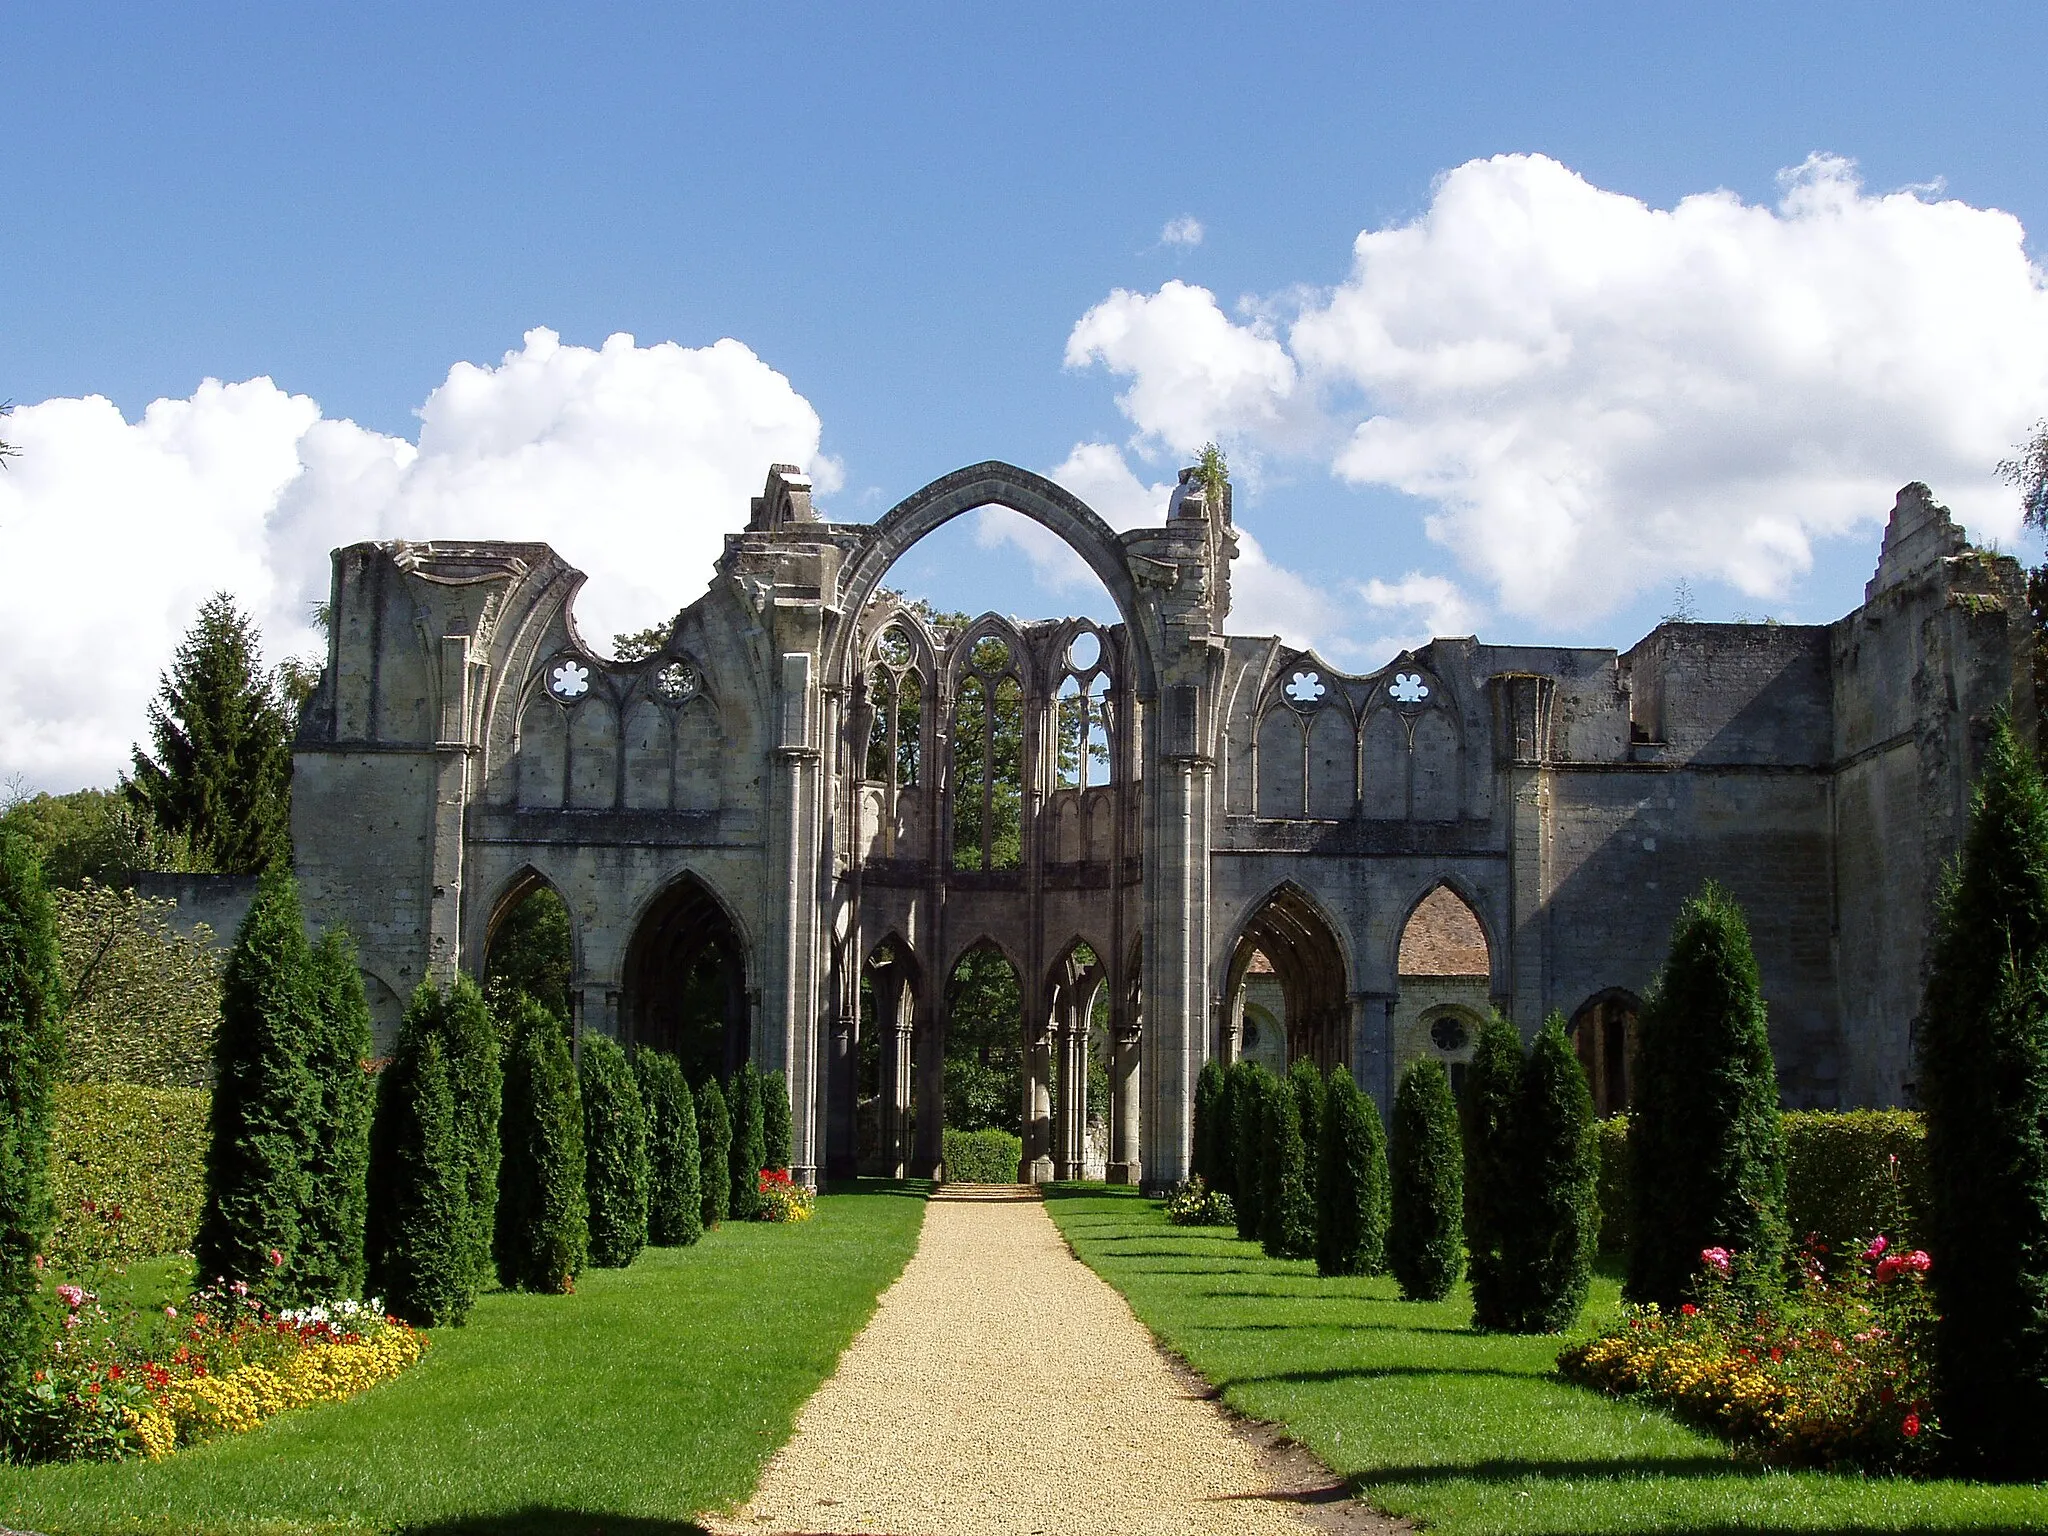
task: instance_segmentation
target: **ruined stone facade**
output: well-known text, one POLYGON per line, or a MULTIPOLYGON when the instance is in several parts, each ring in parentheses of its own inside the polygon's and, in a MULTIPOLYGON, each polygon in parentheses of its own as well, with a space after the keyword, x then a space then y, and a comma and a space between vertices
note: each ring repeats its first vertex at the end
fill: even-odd
POLYGON ((496 923, 543 883, 572 914, 576 1027, 664 1045, 674 1037, 686 980, 718 976, 727 1058, 789 1074, 799 1175, 932 1170, 939 1161, 946 979, 967 949, 993 942, 1017 970, 1023 998, 1025 1177, 1073 1176, 1087 1165, 1087 1059, 1108 1071, 1107 1174, 1159 1187, 1185 1174, 1194 1074, 1215 1054, 1342 1061, 1386 1107, 1400 1066, 1425 1051, 1459 1064, 1489 1004, 1532 1031, 1551 1008, 1567 1013, 1604 1109, 1626 1103, 1628 1040, 1681 900, 1711 876, 1749 909, 1787 1104, 1892 1104, 1912 1097, 1911 1034, 1932 892, 1963 827, 1970 781, 1992 713, 2010 699, 2031 731, 2030 624, 2016 563, 1972 550, 1920 485, 1901 492, 1865 606, 1831 626, 1663 624, 1629 652, 1442 639, 1358 677, 1272 639, 1230 635, 1230 491, 1185 474, 1165 523, 1118 535, 1068 492, 1029 472, 987 462, 935 481, 871 526, 819 521, 800 473, 777 465, 710 583, 652 658, 616 663, 582 642, 571 609, 581 577, 543 544, 357 544, 334 554, 330 658, 298 738, 293 829, 308 921, 354 932, 382 1031, 421 978, 480 968, 496 923), (1104 583, 1123 622, 981 620, 941 635, 881 585, 900 554, 950 518, 989 504, 1012 508, 1064 537, 1104 583))

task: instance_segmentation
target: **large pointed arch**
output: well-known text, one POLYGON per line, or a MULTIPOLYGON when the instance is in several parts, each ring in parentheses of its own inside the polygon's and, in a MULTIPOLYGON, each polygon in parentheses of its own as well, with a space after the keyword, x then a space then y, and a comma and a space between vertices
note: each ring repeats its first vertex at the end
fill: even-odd
POLYGON ((1325 1072, 1347 1058, 1353 972, 1343 939, 1341 928, 1310 892, 1292 880, 1283 881, 1249 910, 1232 943, 1221 995, 1233 1013, 1256 956, 1264 956, 1278 982, 1284 1004, 1288 1059, 1307 1057, 1325 1072))
POLYGON ((662 887, 642 908, 626 952, 621 1003, 622 1032, 630 1044, 677 1052, 693 1082, 710 1070, 728 1078, 749 1055, 750 949, 729 905, 699 875, 685 870, 662 887))

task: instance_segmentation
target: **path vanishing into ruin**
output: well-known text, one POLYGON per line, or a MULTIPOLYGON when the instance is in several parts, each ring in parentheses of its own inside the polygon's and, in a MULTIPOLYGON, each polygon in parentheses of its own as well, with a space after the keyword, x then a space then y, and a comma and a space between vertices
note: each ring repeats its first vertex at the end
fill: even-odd
POLYGON ((916 1253, 827 1381, 802 1409, 793 1438, 771 1461, 751 1502, 716 1527, 732 1533, 885 1533, 889 1536, 1064 1536, 1099 1532, 1106 1536, 1302 1536, 1312 1529, 1300 1512, 1319 1496, 1304 1488, 1300 1453, 1289 1458, 1233 1422, 1166 1362, 1120 1295, 1070 1254, 1039 1199, 1025 1191, 954 1187, 930 1201, 916 1253))

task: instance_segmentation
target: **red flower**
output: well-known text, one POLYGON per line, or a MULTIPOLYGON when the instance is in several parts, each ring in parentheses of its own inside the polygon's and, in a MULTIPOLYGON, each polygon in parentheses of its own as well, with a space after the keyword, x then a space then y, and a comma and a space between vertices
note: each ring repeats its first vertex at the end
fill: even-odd
POLYGON ((1863 1256, 1867 1259, 1876 1259, 1885 1253, 1888 1247, 1888 1241, 1883 1235, 1879 1235, 1870 1242, 1863 1256))
POLYGON ((279 1249, 273 1248, 269 1252, 269 1261, 273 1268, 281 1268, 284 1262, 284 1257, 279 1249))
POLYGON ((1691 1303, 1683 1303, 1680 1310, 1683 1316, 1690 1317, 1697 1315, 1697 1309, 1695 1305, 1691 1303))
POLYGON ((1918 1414, 1909 1412, 1902 1423, 1901 1428, 1903 1433, 1909 1438, 1917 1437, 1921 1427, 1921 1422, 1918 1414))

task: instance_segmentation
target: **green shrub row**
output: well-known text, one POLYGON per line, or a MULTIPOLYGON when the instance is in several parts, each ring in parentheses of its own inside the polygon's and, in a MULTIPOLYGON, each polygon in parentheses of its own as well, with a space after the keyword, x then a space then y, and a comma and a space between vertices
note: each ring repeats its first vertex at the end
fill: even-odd
MULTIPOLYGON (((1880 1231, 1911 1248, 1924 1246, 1928 1194, 1924 1120, 1918 1113, 1903 1110, 1791 1111, 1782 1116, 1788 1163, 1787 1198, 1788 1219, 1795 1246, 1815 1234, 1835 1253, 1880 1231)), ((1622 1252, 1627 1247, 1629 1206, 1626 1116, 1614 1116, 1599 1124, 1601 1251, 1622 1252)))
POLYGON ((1022 1142, 1018 1136, 999 1129, 961 1131, 949 1127, 944 1131, 942 1151, 945 1181, 955 1183, 1012 1184, 1017 1183, 1022 1155, 1022 1142))
POLYGON ((46 1252, 49 1262, 70 1275, 100 1263, 125 1263, 184 1252, 192 1245, 204 1196, 203 1172, 209 1095, 205 1090, 147 1088, 126 1084, 58 1084, 52 1170, 56 1223, 46 1252))

